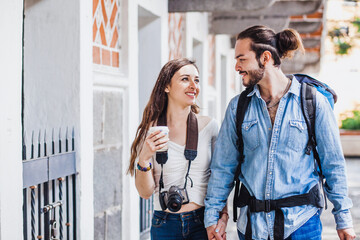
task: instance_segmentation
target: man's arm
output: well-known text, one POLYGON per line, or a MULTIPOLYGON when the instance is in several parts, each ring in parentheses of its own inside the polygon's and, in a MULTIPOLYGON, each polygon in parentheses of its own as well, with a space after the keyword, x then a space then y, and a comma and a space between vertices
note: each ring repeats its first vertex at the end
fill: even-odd
POLYGON ((233 179, 238 163, 239 153, 236 144, 237 139, 235 122, 236 114, 236 109, 238 98, 238 97, 233 98, 229 104, 216 142, 214 153, 212 156, 211 169, 211 174, 207 190, 207 194, 205 200, 205 227, 209 227, 217 224, 219 217, 219 212, 222 211, 226 204, 228 196, 233 187, 233 179))
MULTIPOLYGON (((351 215, 349 210, 352 206, 352 202, 348 196, 348 191, 346 175, 346 166, 341 146, 338 126, 333 112, 326 98, 318 92, 316 98, 317 103, 316 111, 315 132, 317 147, 322 167, 322 170, 326 180, 325 190, 329 199, 334 205, 332 212, 334 214, 337 230, 353 228, 351 215)), ((341 235, 345 231, 340 231, 341 235)))
POLYGON ((214 239, 219 240, 226 240, 226 231, 227 223, 229 219, 228 209, 227 208, 227 204, 221 212, 220 211, 219 219, 216 225, 209 226, 207 229, 208 239, 210 240, 214 239))

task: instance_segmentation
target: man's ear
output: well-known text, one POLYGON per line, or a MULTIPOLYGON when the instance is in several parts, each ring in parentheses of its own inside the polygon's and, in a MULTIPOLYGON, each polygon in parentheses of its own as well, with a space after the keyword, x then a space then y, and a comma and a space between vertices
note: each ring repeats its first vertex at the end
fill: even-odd
POLYGON ((271 58, 272 58, 272 56, 271 52, 266 50, 267 51, 264 51, 262 55, 263 65, 265 65, 270 62, 271 58))

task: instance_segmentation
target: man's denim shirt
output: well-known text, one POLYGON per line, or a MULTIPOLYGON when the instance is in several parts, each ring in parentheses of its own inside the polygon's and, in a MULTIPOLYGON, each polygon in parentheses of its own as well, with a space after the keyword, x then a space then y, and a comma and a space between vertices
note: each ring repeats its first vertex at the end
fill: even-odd
MULTIPOLYGON (((295 195, 306 193, 319 182, 319 177, 315 168, 313 154, 306 155, 305 150, 308 140, 307 128, 301 108, 300 95, 300 84, 294 77, 289 91, 280 100, 273 127, 265 102, 261 98, 257 85, 248 96, 252 98, 249 104, 242 126, 245 160, 241 168, 240 180, 254 197, 260 200, 279 199, 295 195)), ((316 99, 316 116, 315 131, 322 168, 327 183, 325 188, 328 198, 334 205, 333 212, 338 229, 342 229, 352 227, 352 218, 349 210, 352 206, 352 202, 347 196, 347 185, 345 163, 340 142, 338 126, 332 110, 327 100, 321 93, 317 92, 316 99)), ((233 180, 235 171, 238 164, 239 154, 236 143, 237 139, 235 120, 239 94, 229 104, 217 140, 211 164, 211 176, 209 181, 205 203, 205 227, 217 224, 219 213, 224 207, 229 194, 233 187, 233 180)), ((319 210, 311 204, 289 208, 282 208, 285 218, 284 238, 286 238, 314 215, 319 210)), ((273 239, 274 234, 273 230, 275 211, 268 212, 251 213, 253 239, 273 239)), ((245 235, 247 219, 245 206, 240 211, 237 226, 239 231, 245 235)))

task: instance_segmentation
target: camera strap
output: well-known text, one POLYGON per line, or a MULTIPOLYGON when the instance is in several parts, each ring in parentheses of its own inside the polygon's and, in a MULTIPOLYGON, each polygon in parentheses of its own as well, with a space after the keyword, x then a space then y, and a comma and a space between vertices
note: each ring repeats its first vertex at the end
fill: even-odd
MULTIPOLYGON (((186 142, 184 153, 185 158, 189 161, 187 172, 185 177, 185 181, 184 188, 186 188, 187 183, 187 179, 190 178, 191 182, 191 187, 193 186, 192 181, 189 175, 190 166, 192 161, 196 158, 197 154, 198 140, 198 124, 196 115, 191 110, 187 119, 186 142)), ((164 188, 163 177, 163 164, 167 163, 168 157, 168 151, 162 152, 156 152, 156 159, 157 163, 161 165, 161 173, 159 183, 159 192, 161 192, 161 189, 164 188)), ((166 111, 164 111, 160 116, 157 123, 157 126, 167 126, 166 111)))

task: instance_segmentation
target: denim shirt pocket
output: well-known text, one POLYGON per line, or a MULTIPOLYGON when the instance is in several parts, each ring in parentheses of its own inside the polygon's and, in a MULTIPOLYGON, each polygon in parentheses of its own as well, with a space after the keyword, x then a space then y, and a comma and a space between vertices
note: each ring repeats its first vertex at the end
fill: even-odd
POLYGON ((244 147, 248 148, 248 149, 252 150, 256 149, 259 145, 259 131, 258 120, 252 120, 250 121, 244 121, 242 125, 242 134, 244 143, 244 147))
POLYGON ((287 143, 288 147, 292 149, 297 152, 301 150, 305 149, 307 143, 308 135, 306 124, 304 121, 298 120, 290 120, 289 123, 288 139, 287 143))

